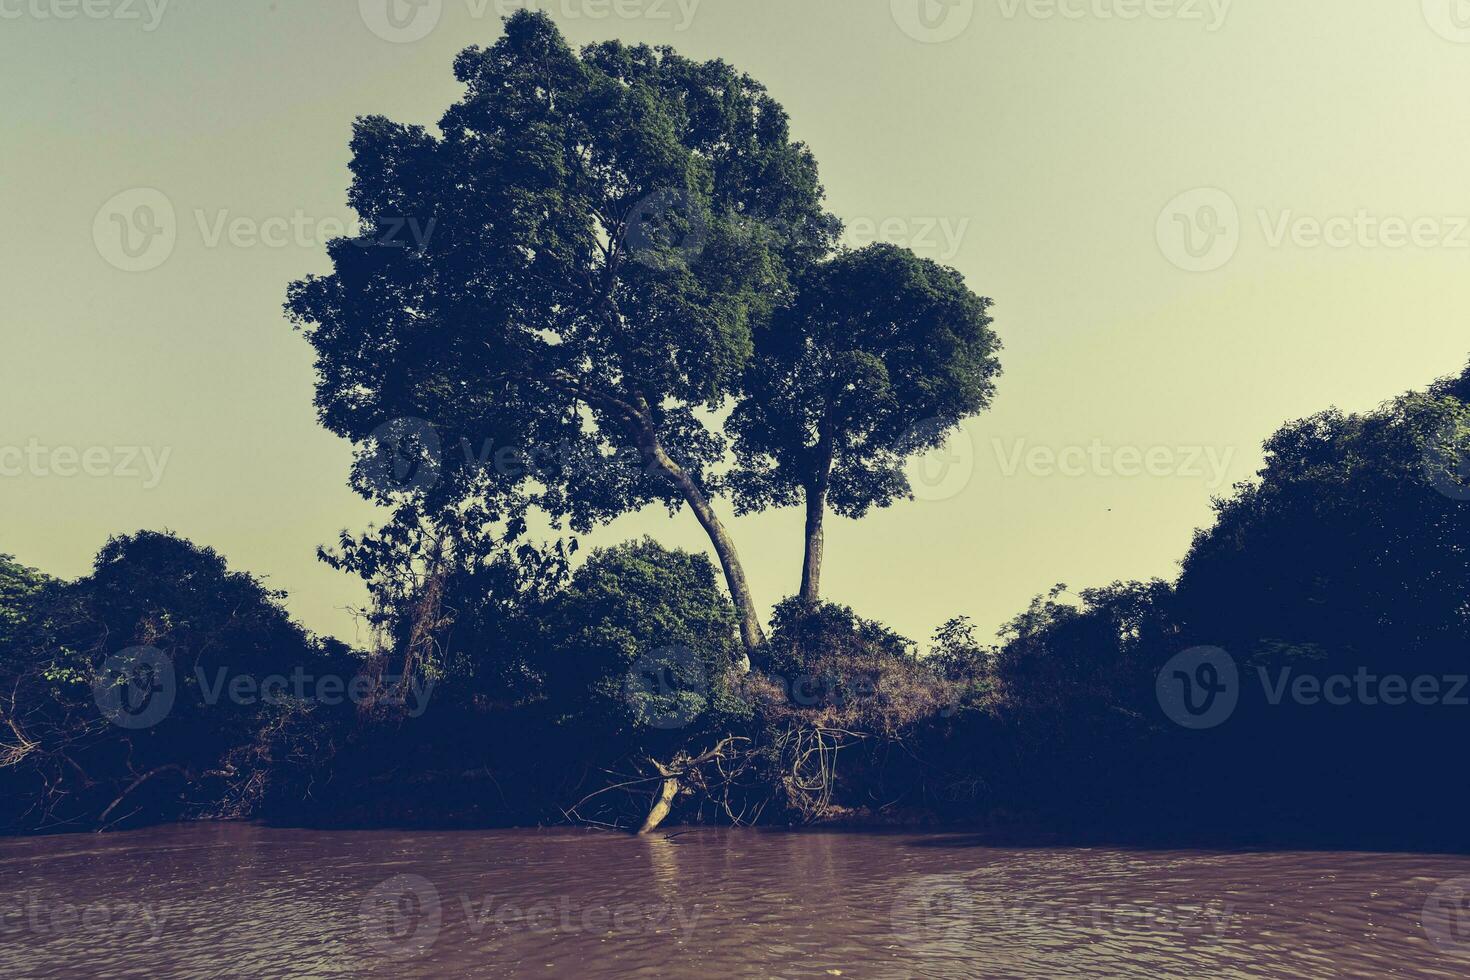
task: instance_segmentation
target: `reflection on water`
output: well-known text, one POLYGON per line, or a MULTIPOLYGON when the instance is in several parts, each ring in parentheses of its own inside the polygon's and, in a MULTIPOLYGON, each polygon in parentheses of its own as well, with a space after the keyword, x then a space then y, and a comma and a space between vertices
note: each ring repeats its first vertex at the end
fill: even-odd
POLYGON ((1470 969, 1470 857, 1327 852, 1229 852, 990 847, 966 835, 806 833, 680 829, 643 839, 581 831, 327 832, 197 824, 112 835, 0 840, 0 974, 7 977, 692 976, 826 977, 1371 976, 1463 977, 1470 969))

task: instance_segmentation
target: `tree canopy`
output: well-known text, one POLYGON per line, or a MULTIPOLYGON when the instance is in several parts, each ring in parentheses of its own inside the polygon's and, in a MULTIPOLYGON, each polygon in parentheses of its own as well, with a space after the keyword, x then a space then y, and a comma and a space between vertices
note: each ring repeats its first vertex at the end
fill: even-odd
POLYGON ((815 160, 789 133, 786 113, 758 82, 720 61, 694 63, 666 49, 606 42, 573 54, 547 15, 520 11, 506 20, 504 36, 488 49, 465 49, 453 66, 466 95, 442 117, 438 133, 372 116, 359 120, 353 140, 351 204, 364 222, 362 235, 329 244, 334 272, 294 283, 286 305, 317 351, 319 415, 329 429, 364 445, 354 477, 358 490, 375 499, 420 496, 429 512, 481 500, 489 520, 511 519, 530 503, 579 531, 650 503, 689 504, 710 535, 739 610, 747 646, 760 641, 760 627, 734 548, 710 505, 710 467, 723 456, 723 442, 699 417, 738 389, 756 330, 790 294, 792 274, 828 249, 838 225, 823 210, 815 160), (383 455, 402 454, 405 440, 412 456, 444 455, 428 479, 383 480, 383 455))
POLYGON ((824 507, 853 519, 912 494, 903 464, 910 455, 940 446, 959 423, 988 406, 1001 367, 996 356, 1001 344, 991 328, 990 300, 973 294, 959 273, 894 245, 877 244, 808 268, 800 280, 796 300, 756 332, 756 352, 749 365, 743 393, 729 421, 741 467, 730 479, 740 508, 747 511, 805 501, 808 514, 802 597, 815 600, 820 567, 824 507))

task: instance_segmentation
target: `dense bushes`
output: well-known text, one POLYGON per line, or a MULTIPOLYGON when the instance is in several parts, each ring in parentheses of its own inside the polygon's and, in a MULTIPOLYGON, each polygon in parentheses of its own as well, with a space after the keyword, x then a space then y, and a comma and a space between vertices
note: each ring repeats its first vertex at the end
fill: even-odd
POLYGON ((695 723, 718 725, 718 717, 733 708, 726 676, 738 655, 735 610, 718 586, 714 568, 705 556, 668 550, 649 539, 594 553, 549 606, 547 617, 548 656, 543 666, 548 696, 564 710, 612 731, 628 733, 634 737, 633 747, 644 748, 652 733, 682 730, 695 723))
POLYGON ((0 559, 0 817, 13 829, 85 828, 201 816, 265 816, 273 819, 522 823, 574 820, 632 829, 648 816, 729 822, 936 818, 1079 834, 1465 843, 1459 819, 1468 796, 1453 771, 1453 751, 1470 732, 1470 371, 1360 416, 1331 411, 1283 427, 1269 442, 1261 477, 1218 502, 1215 526, 1197 533, 1176 582, 1134 582, 1039 597, 987 647, 963 618, 941 626, 927 650, 840 605, 791 599, 776 606, 769 639, 745 674, 736 615, 709 560, 644 540, 596 552, 569 573, 570 548, 482 548, 442 527, 407 549, 411 534, 348 542, 343 562, 382 584, 378 648, 360 653, 306 635, 255 578, 229 571, 219 555, 168 535, 142 534, 110 541, 88 577, 64 583, 0 559), (324 699, 320 685, 270 699, 229 693, 295 671, 339 678, 355 695, 324 699), (172 708, 148 725, 117 724, 107 706, 146 711, 158 694, 156 670, 173 678, 172 708), (1180 715, 1222 678, 1233 670, 1226 711, 1180 715), (140 692, 122 650, 157 651, 140 692), (1183 700, 1160 694, 1184 683, 1183 700))
POLYGON ((1197 533, 1177 583, 1129 583, 1083 592, 1079 603, 1062 603, 1058 592, 1014 621, 995 661, 995 714, 1019 755, 1013 772, 995 777, 1001 797, 1069 828, 1286 838, 1464 839, 1458 816, 1468 799, 1459 779, 1446 778, 1446 751, 1470 733, 1470 432, 1470 371, 1360 416, 1331 411, 1285 426, 1270 439, 1260 479, 1218 502, 1215 526, 1197 533), (1193 731, 1161 709, 1161 686, 1194 683, 1186 697, 1201 697, 1205 656, 1230 664, 1236 675, 1214 717, 1186 718, 1193 731))
POLYGON ((229 571, 220 555, 166 534, 144 533, 112 540, 100 551, 91 574, 71 584, 43 579, 8 563, 4 572, 5 628, 0 637, 0 690, 5 691, 2 814, 7 823, 43 829, 253 812, 269 780, 288 778, 292 760, 273 753, 274 737, 290 730, 299 742, 302 715, 314 709, 301 694, 321 676, 353 677, 357 663, 339 643, 316 641, 291 622, 275 594, 250 576, 229 571), (260 685, 268 677, 281 682, 263 691, 260 685))

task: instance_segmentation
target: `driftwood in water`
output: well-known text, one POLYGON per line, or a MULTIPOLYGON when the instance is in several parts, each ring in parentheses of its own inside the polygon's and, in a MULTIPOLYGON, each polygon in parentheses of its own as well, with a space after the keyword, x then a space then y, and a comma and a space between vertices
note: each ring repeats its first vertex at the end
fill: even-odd
POLYGON ((680 787, 679 779, 662 766, 658 766, 664 777, 661 783, 653 804, 647 816, 637 832, 638 835, 643 835, 655 830, 669 814, 680 787))

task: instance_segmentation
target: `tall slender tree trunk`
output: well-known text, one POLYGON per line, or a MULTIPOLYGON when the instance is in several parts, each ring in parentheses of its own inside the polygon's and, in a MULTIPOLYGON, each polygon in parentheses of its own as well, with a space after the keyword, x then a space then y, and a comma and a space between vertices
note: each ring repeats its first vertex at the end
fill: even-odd
POLYGON ((821 572, 824 554, 824 519, 834 453, 834 446, 830 423, 824 418, 820 440, 817 447, 817 470, 806 484, 804 491, 806 514, 805 518, 804 555, 800 599, 805 605, 813 605, 819 600, 821 572))
POLYGON ((814 604, 819 600, 821 574, 824 549, 824 516, 826 504, 826 488, 824 479, 818 486, 809 486, 805 492, 805 545, 800 594, 801 601, 808 605, 814 604))
POLYGON ((744 651, 739 666, 742 672, 749 672, 752 654, 765 642, 763 628, 733 541, 704 494, 687 471, 669 456, 662 446, 650 423, 645 420, 640 432, 642 450, 651 463, 673 480, 710 539, 720 561, 739 620, 744 651))

